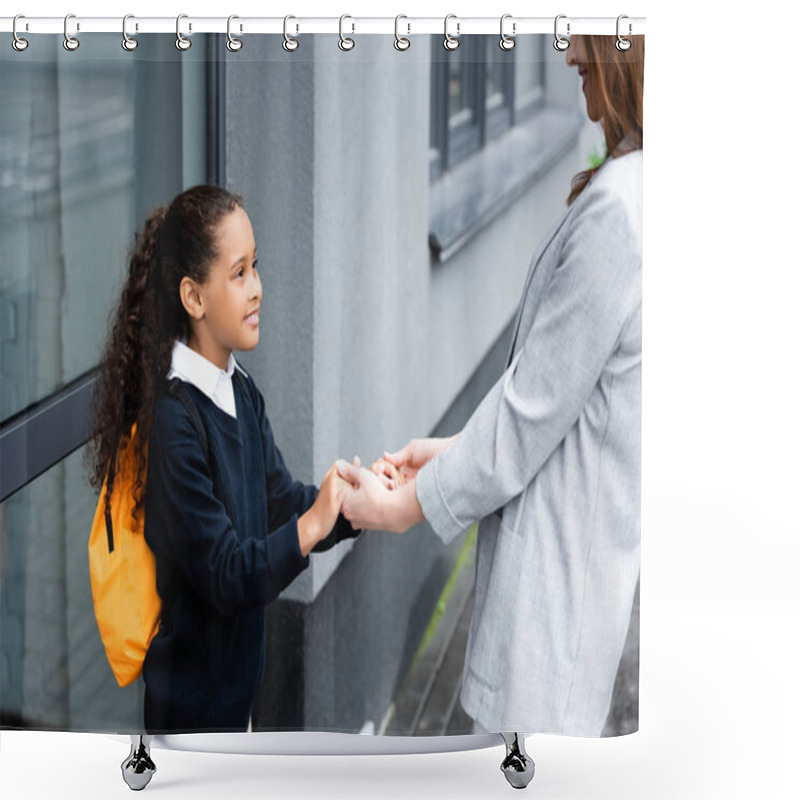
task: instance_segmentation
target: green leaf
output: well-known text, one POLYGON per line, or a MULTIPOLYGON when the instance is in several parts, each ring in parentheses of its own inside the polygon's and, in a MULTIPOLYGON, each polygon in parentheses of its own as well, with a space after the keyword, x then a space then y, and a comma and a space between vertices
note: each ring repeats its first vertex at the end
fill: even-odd
POLYGON ((606 158, 606 146, 604 141, 600 148, 594 147, 587 157, 587 161, 589 169, 594 169, 600 166, 606 158))

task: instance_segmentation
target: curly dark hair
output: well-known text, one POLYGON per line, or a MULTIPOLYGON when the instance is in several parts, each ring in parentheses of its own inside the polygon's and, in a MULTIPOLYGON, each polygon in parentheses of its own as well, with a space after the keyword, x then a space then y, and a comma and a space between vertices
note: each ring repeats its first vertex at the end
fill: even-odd
MULTIPOLYGON (((588 58, 587 67, 595 85, 599 86, 600 98, 604 111, 601 123, 603 127, 607 160, 626 136, 630 138, 633 149, 643 149, 643 93, 645 36, 630 36, 631 46, 629 50, 621 52, 616 48, 616 36, 584 35, 588 58)), ((567 204, 570 205, 586 186, 592 176, 602 164, 580 172, 573 178, 567 204)))
MULTIPOLYGON (((90 482, 97 490, 101 488, 112 462, 130 444, 132 425, 136 423, 135 455, 138 469, 134 485, 135 517, 143 505, 145 493, 146 453, 151 420, 157 397, 164 388, 171 364, 173 342, 190 334, 189 316, 182 304, 179 288, 185 275, 201 284, 206 283, 211 265, 219 255, 216 243, 216 229, 227 214, 244 205, 242 196, 213 185, 197 185, 177 195, 167 207, 157 206, 147 217, 130 253, 128 274, 107 340, 93 397, 93 425, 85 456, 90 472, 90 482)), ((114 475, 112 470, 106 492, 106 508, 113 490, 114 475)))

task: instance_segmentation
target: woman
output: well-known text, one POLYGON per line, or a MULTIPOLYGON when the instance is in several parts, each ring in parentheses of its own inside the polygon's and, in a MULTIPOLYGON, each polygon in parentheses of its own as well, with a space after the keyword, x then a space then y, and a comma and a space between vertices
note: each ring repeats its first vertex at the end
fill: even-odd
POLYGON ((357 527, 402 531, 425 518, 445 543, 479 520, 475 598, 460 699, 464 708, 475 719, 475 731, 521 731, 601 736, 628 627, 640 560, 641 329, 641 232, 643 37, 633 37, 631 51, 617 52, 614 37, 573 36, 565 59, 579 71, 589 119, 602 122, 608 155, 600 167, 575 176, 567 207, 534 254, 524 288, 507 368, 457 437, 414 441, 368 470, 339 461, 339 472, 356 487, 343 504, 342 512, 357 527))

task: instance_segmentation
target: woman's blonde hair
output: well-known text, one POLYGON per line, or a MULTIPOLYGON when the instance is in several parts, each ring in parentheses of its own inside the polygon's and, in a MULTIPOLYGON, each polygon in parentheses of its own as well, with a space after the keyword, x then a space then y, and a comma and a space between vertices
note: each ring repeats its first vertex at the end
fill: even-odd
MULTIPOLYGON (((597 88, 602 111, 602 124, 606 146, 606 160, 627 136, 630 140, 630 149, 641 149, 643 141, 643 108, 644 36, 630 36, 631 46, 627 51, 619 51, 616 47, 616 36, 585 35, 584 39, 587 53, 587 67, 592 85, 597 88)), ((600 165, 580 172, 573 178, 567 204, 570 205, 583 189, 600 165)))

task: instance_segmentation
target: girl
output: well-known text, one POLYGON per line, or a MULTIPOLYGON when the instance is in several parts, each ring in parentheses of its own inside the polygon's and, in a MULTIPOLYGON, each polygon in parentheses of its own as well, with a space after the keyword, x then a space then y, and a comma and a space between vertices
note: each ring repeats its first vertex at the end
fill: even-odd
POLYGON ((640 561, 642 290, 641 192, 642 182, 644 36, 635 36, 627 53, 616 50, 614 36, 571 36, 565 61, 579 73, 588 119, 602 124, 608 156, 600 166, 575 175, 565 208, 534 255, 523 292, 506 369, 459 434, 448 439, 419 439, 373 463, 371 472, 342 461, 339 472, 359 489, 344 499, 344 514, 359 527, 401 531, 425 519, 446 543, 479 520, 475 598, 461 689, 461 704, 474 721, 474 731, 537 731, 579 736, 602 736, 631 614, 640 561))
POLYGON ((130 269, 103 358, 93 434, 93 485, 100 486, 119 443, 123 448, 136 421, 139 474, 135 486, 136 512, 145 507, 145 538, 156 559, 156 586, 162 601, 161 622, 144 660, 145 705, 144 722, 148 733, 207 730, 246 730, 265 664, 265 607, 309 565, 309 552, 324 550, 358 534, 339 513, 348 486, 331 467, 318 489, 293 481, 274 439, 260 390, 233 358, 233 350, 253 350, 259 341, 259 314, 262 296, 253 231, 240 196, 213 185, 198 185, 176 196, 168 208, 158 207, 147 218, 130 258, 130 269), (206 430, 209 460, 204 457, 197 430, 181 400, 166 390, 168 378, 178 378, 195 405, 206 430))

